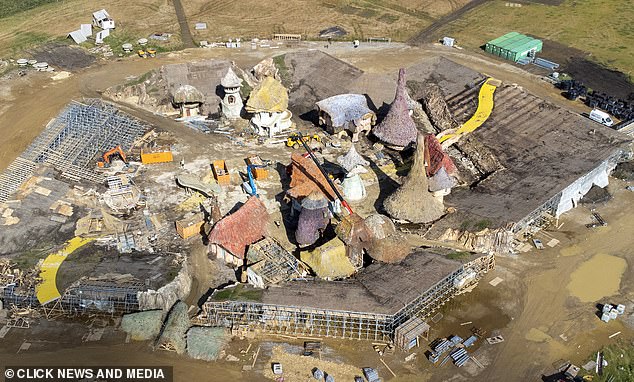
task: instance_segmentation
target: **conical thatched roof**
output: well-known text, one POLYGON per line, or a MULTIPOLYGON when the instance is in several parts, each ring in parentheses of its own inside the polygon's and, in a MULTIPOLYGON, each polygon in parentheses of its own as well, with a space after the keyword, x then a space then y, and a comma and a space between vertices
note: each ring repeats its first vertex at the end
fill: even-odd
POLYGON ((368 166, 371 164, 361 156, 357 151, 354 144, 352 144, 348 152, 344 155, 338 157, 337 162, 348 172, 352 171, 356 166, 368 166))
POLYGON ((192 103, 203 103, 204 99, 204 95, 197 89, 193 86, 189 85, 182 85, 174 92, 173 97, 173 101, 175 104, 192 103))
POLYGON ((317 191, 313 191, 306 197, 302 200, 301 204, 302 208, 307 209, 313 210, 318 209, 328 208, 329 203, 328 200, 323 193, 317 191))
POLYGON ((395 98, 385 118, 377 125, 373 128, 373 134, 382 141, 393 146, 405 147, 416 140, 417 129, 413 120, 409 114, 408 99, 406 86, 405 69, 400 69, 399 74, 395 98))
POLYGON ((246 110, 251 113, 266 112, 282 112, 286 110, 288 106, 288 93, 286 88, 277 80, 272 77, 267 77, 252 90, 246 104, 246 110))
POLYGON ((408 221, 414 223, 428 223, 437 220, 444 214, 444 206, 442 202, 432 196, 428 189, 428 182, 426 174, 424 157, 425 145, 424 135, 418 132, 417 145, 412 166, 408 175, 399 189, 387 198, 384 203, 384 207, 390 216, 396 219, 408 221))
POLYGON ((242 79, 238 77, 232 69, 231 67, 230 67, 225 75, 221 80, 221 85, 225 88, 235 88, 240 87, 242 83, 242 79))

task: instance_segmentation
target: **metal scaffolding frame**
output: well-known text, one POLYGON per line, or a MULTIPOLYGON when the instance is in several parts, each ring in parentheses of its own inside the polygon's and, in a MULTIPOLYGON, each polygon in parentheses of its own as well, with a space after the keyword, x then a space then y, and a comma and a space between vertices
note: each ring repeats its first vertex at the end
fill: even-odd
POLYGON ((134 312, 139 310, 138 293, 147 290, 147 286, 139 282, 118 283, 109 281, 87 280, 79 280, 65 290, 61 297, 42 306, 38 301, 34 290, 24 291, 19 291, 15 285, 6 286, 1 289, 0 298, 6 307, 14 305, 20 308, 41 308, 47 318, 90 314, 115 316, 134 312))
POLYGON ((308 307, 276 305, 245 301, 208 301, 203 304, 203 313, 198 318, 198 323, 202 325, 216 326, 220 325, 234 329, 268 333, 294 335, 304 335, 350 339, 380 341, 389 341, 397 328, 411 318, 417 316, 424 319, 432 315, 436 310, 465 289, 476 284, 482 275, 495 267, 495 256, 491 254, 482 256, 459 267, 402 308, 393 314, 382 314, 367 312, 320 309, 308 307), (457 288, 455 282, 458 278, 472 270, 479 276, 461 288, 457 288))
POLYGON ((38 165, 50 165, 60 171, 64 177, 74 181, 85 180, 100 183, 104 180, 102 175, 94 171, 95 167, 93 161, 97 155, 119 144, 125 151, 130 149, 134 141, 143 135, 148 128, 143 122, 122 112, 114 106, 97 99, 85 99, 84 102, 73 101, 62 110, 58 116, 51 120, 42 132, 21 155, 12 162, 4 173, 0 174, 0 202, 6 201, 34 172, 38 165))

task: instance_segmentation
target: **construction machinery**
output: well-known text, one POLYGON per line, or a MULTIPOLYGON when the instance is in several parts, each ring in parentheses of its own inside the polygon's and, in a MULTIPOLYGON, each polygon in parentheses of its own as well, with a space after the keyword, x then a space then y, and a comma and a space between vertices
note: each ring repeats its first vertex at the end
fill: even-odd
POLYGON ((293 134, 288 137, 286 142, 286 146, 295 149, 299 149, 301 145, 305 142, 311 145, 317 144, 321 145, 322 141, 320 136, 317 134, 309 134, 303 135, 297 134, 293 134))
POLYGON ((257 187, 255 182, 253 173, 255 169, 261 169, 266 168, 270 165, 266 164, 259 165, 257 164, 247 164, 247 174, 248 182, 243 182, 243 189, 251 196, 258 196, 257 191, 257 187))
POLYGON ((114 154, 118 155, 125 164, 128 164, 127 158, 123 150, 120 145, 117 145, 117 146, 107 151, 103 154, 102 161, 98 161, 97 164, 99 168, 109 167, 111 163, 111 158, 114 154))
POLYGON ((141 49, 137 52, 139 56, 140 57, 144 58, 151 57, 155 57, 156 55, 156 50, 154 49, 141 49))

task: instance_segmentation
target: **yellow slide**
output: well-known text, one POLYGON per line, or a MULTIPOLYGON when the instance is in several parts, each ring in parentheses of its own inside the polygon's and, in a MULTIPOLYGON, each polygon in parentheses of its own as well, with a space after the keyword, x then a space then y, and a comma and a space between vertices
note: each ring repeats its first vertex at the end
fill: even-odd
POLYGON ((55 300, 61 297, 60 293, 57 288, 56 281, 56 276, 59 268, 68 255, 72 253, 77 249, 94 240, 95 239, 88 238, 74 237, 73 239, 69 240, 61 250, 46 257, 41 266, 40 276, 43 280, 36 287, 36 295, 38 300, 42 305, 55 300))
POLYGON ((472 132, 482 125, 489 117, 494 107, 494 93, 497 87, 501 85, 500 81, 489 77, 481 87, 479 92, 477 109, 473 116, 454 132, 445 134, 441 133, 438 136, 439 142, 443 142, 451 139, 455 142, 462 135, 472 132))

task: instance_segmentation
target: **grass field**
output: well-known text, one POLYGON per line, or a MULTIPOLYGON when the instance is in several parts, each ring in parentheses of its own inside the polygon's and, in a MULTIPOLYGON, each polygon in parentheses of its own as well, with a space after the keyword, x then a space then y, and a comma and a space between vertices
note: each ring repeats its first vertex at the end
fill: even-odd
POLYGON ((559 7, 532 3, 523 3, 521 7, 506 7, 507 1, 495 0, 470 12, 462 18, 441 29, 438 36, 449 35, 457 38, 462 46, 476 49, 484 43, 509 31, 515 31, 531 34, 582 50, 591 54, 591 59, 605 66, 614 68, 627 74, 632 82, 634 71, 634 22, 634 1, 594 0, 565 0, 559 7))
POLYGON ((275 0, 264 1, 258 0, 244 0, 239 2, 230 0, 181 0, 191 25, 196 22, 208 22, 208 31, 192 31, 196 39, 218 40, 233 36, 248 39, 255 37, 268 38, 274 33, 299 33, 308 38, 317 38, 319 31, 335 25, 343 27, 348 33, 347 39, 374 37, 389 37, 395 40, 406 40, 421 29, 430 24, 437 18, 463 5, 466 0, 322 0, 297 0, 293 1, 275 0))
MULTIPOLYGON (((65 39, 68 33, 79 28, 80 23, 90 23, 92 19, 92 13, 104 6, 115 20, 117 28, 113 36, 119 35, 135 38, 147 37, 150 33, 161 32, 174 33, 175 44, 180 45, 178 34, 179 30, 173 6, 169 0, 138 0, 132 1, 114 0, 101 4, 88 0, 59 0, 52 2, 40 1, 43 5, 0 19, 0 57, 13 56, 24 50, 38 45, 50 40, 65 39)), ((22 1, 8 0, 0 1, 20 3, 22 1)))
MULTIPOLYGON (((343 26, 349 33, 348 39, 374 37, 390 37, 395 40, 406 40, 439 17, 465 4, 468 0, 305 0, 272 0, 268 1, 254 0, 233 1, 229 0, 182 0, 192 32, 197 40, 225 40, 232 37, 247 39, 254 37, 270 38, 273 33, 300 33, 309 38, 315 38, 322 29, 336 25, 343 26), (207 22, 209 28, 205 31, 194 31, 194 22, 207 22)), ((91 13, 104 6, 115 20, 117 24, 114 41, 118 44, 122 38, 140 38, 156 32, 174 33, 172 46, 180 46, 179 29, 173 5, 170 0, 144 0, 134 1, 114 0, 102 5, 89 0, 0 0, 7 17, 0 17, 0 57, 13 56, 24 50, 50 40, 65 39, 68 32, 78 29, 80 23, 91 23, 91 13)))

